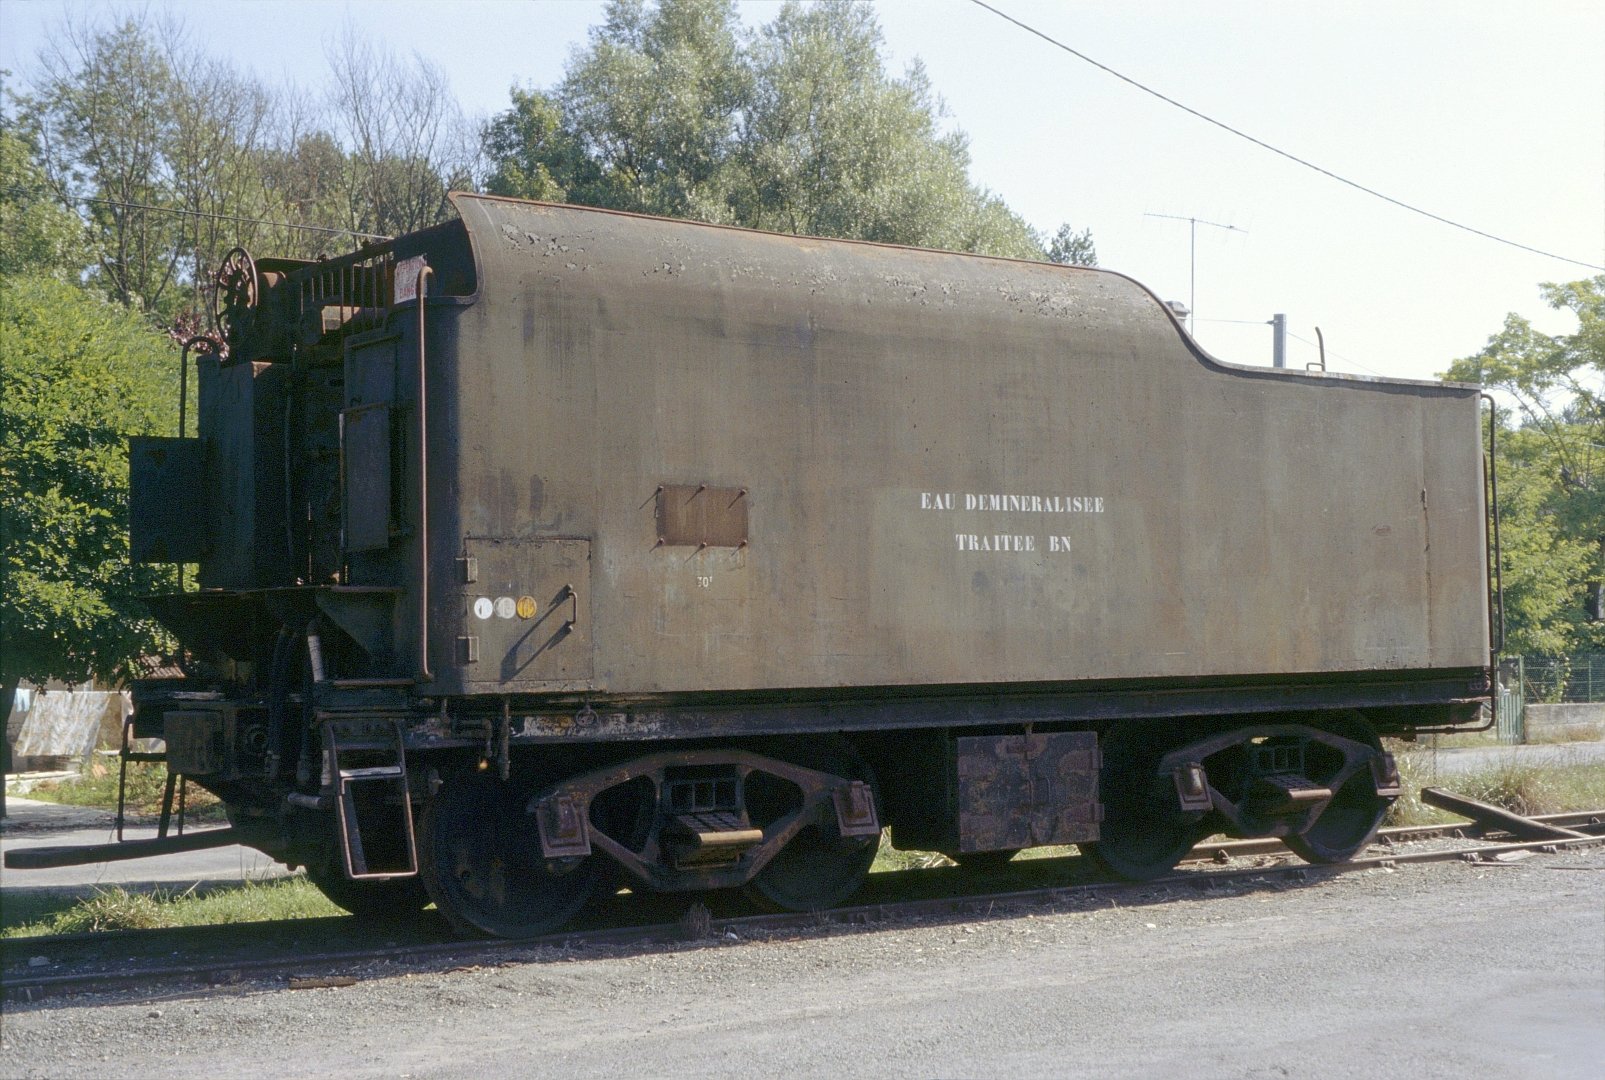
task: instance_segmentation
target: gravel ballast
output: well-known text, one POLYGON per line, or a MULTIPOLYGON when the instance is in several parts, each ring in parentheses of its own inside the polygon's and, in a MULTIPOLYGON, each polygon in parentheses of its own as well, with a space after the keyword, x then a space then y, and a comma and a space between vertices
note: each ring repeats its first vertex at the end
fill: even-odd
POLYGON ((1429 864, 1213 894, 1156 892, 1122 906, 995 915, 980 921, 843 930, 755 941, 723 939, 671 948, 606 953, 545 950, 492 967, 446 970, 375 968, 353 987, 290 991, 280 982, 164 1001, 57 1001, 8 1008, 0 1041, 0 1075, 23 1077, 267 1077, 698 1076, 1084 1076, 1595 1077, 1605 1054, 1605 851, 1591 849, 1500 864, 1429 864))

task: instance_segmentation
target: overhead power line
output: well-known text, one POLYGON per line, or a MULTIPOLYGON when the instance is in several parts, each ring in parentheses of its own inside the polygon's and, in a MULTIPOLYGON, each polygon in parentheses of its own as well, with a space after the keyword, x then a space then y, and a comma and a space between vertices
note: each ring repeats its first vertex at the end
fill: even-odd
POLYGON ((1451 219, 1383 193, 1295 155, 1186 105, 1104 64, 982 0, 970 0, 976 5, 1063 51, 1180 110, 1275 154, 1345 185, 1416 214, 1463 231, 1524 251, 1597 271, 1605 271, 1604 266, 1558 254, 1517 242, 1451 219))
MULTIPOLYGON (((1325 354, 1361 369, 1379 377, 1388 378, 1383 373, 1360 362, 1330 349, 1326 347, 1325 354)), ((1318 343, 1310 340, 1288 330, 1288 336, 1313 348, 1324 348, 1318 343)))
MULTIPOLYGON (((196 217, 335 235, 345 235, 367 240, 386 241, 394 239, 388 236, 338 228, 279 222, 263 219, 180 208, 166 207, 86 196, 70 197, 66 201, 77 203, 103 205, 121 208, 196 217)), ((8 189, 12 194, 27 194, 24 189, 15 187, 8 189)))
POLYGON ((218 213, 166 207, 89 197, 83 197, 75 201, 87 203, 212 219, 328 234, 352 236, 363 239, 389 241, 392 237, 346 229, 287 223, 218 213))

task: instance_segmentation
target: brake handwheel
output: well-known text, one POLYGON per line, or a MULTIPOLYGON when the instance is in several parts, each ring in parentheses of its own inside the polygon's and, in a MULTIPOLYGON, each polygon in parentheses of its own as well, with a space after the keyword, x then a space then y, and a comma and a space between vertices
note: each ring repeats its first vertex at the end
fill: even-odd
POLYGON ((213 297, 213 311, 215 323, 220 333, 227 339, 232 339, 234 331, 241 325, 258 303, 260 295, 259 275, 253 259, 244 248, 234 247, 224 258, 217 272, 213 297))

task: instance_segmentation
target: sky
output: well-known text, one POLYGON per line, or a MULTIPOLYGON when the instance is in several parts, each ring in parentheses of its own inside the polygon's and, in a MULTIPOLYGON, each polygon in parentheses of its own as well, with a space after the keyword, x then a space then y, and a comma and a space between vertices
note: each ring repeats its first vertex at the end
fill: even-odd
MULTIPOLYGON (((948 110, 947 123, 969 134, 973 178, 1045 233, 1066 222, 1091 229, 1101 265, 1135 277, 1164 298, 1192 306, 1196 339, 1219 360, 1269 365, 1272 314, 1287 315, 1291 367, 1314 362, 1319 327, 1331 371, 1427 380, 1480 348, 1514 311, 1549 333, 1570 332, 1575 322, 1543 305, 1538 284, 1596 276, 1605 265, 1605 4, 1583 0, 1328 3, 988 0, 993 6, 1129 78, 1241 132, 1363 186, 1478 230, 1594 267, 1523 251, 1420 216, 1306 168, 1162 101, 965 0, 878 0, 890 69, 921 60, 948 110)), ((324 47, 347 21, 401 51, 418 53, 442 67, 467 113, 485 118, 507 107, 509 86, 552 87, 604 6, 589 0, 457 0, 453 3, 350 0, 147 0, 144 9, 180 15, 201 50, 272 81, 319 87, 329 76, 324 47)), ((116 4, 0 0, 0 64, 23 86, 62 15, 117 12, 116 4)), ((772 19, 779 3, 746 2, 739 11, 752 28, 772 19)))

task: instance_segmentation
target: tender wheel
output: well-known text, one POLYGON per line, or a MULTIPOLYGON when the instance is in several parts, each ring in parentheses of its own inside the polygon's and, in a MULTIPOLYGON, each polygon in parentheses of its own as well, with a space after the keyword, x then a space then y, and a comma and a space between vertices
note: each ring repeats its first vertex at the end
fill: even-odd
POLYGON ((419 876, 376 880, 350 880, 346 875, 337 857, 316 866, 309 865, 306 869, 307 879, 333 903, 354 915, 370 921, 403 921, 413 919, 429 905, 430 898, 419 876))
MULTIPOLYGON (((1333 795, 1333 799, 1302 835, 1284 837, 1284 842, 1293 852, 1306 861, 1315 864, 1347 862, 1369 845, 1393 799, 1377 795, 1372 774, 1369 768, 1358 769, 1333 795)), ((1335 734, 1380 750, 1380 741, 1368 723, 1358 717, 1323 727, 1335 734)))
POLYGON ((420 876, 441 914, 458 930, 468 935, 516 938, 535 936, 557 929, 581 909, 594 892, 599 879, 600 860, 596 856, 548 861, 542 855, 535 820, 524 812, 531 792, 517 784, 505 784, 489 774, 469 773, 449 777, 424 807, 418 832, 420 876))
POLYGON ((1166 875, 1207 832, 1201 824, 1205 813, 1180 811, 1172 777, 1154 775, 1158 760, 1177 743, 1175 734, 1137 725, 1118 727, 1102 740, 1104 763, 1100 778, 1100 792, 1105 811, 1098 843, 1080 845, 1082 851, 1115 875, 1132 880, 1149 880, 1166 875))
POLYGON ((944 854, 956 864, 965 870, 980 873, 997 871, 1008 865, 1021 849, 1006 849, 996 851, 948 852, 944 854))
MULTIPOLYGON (((745 887, 746 896, 763 908, 782 911, 813 911, 840 905, 862 885, 877 852, 881 837, 842 837, 836 830, 834 815, 828 809, 823 823, 813 823, 802 829, 745 887)), ((847 740, 839 736, 815 736, 762 750, 770 756, 833 775, 875 784, 871 769, 847 740)), ((746 805, 753 824, 762 828, 799 808, 803 798, 795 785, 755 772, 747 780, 746 805)))

